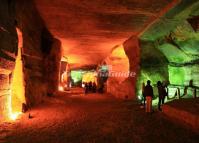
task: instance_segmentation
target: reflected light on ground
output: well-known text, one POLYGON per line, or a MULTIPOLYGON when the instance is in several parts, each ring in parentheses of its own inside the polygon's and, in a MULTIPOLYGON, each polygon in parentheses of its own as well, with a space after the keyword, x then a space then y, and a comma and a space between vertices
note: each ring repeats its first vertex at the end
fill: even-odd
POLYGON ((13 113, 10 115, 10 119, 14 121, 15 120, 19 117, 19 115, 23 114, 20 112, 16 112, 18 113, 13 113))
POLYGON ((64 87, 60 85, 58 88, 59 91, 64 91, 64 87))
MULTIPOLYGON (((16 120, 19 116, 20 115, 23 113, 19 111, 17 112, 13 112, 12 105, 12 99, 11 94, 10 94, 7 105, 8 105, 8 113, 9 111, 8 115, 8 119, 12 121, 16 120)), ((11 92, 10 91, 10 93, 11 93, 11 92)))

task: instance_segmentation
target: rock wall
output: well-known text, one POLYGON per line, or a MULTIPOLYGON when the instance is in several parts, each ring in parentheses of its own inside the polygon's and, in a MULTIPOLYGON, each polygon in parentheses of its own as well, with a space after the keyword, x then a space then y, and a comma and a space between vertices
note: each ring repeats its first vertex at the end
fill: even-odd
POLYGON ((129 76, 127 77, 121 76, 123 77, 109 77, 107 83, 107 92, 108 92, 117 97, 121 98, 136 99, 136 85, 138 76, 140 72, 140 42, 138 38, 133 36, 124 42, 122 46, 123 52, 124 52, 123 59, 116 54, 117 55, 115 59, 112 56, 113 52, 106 60, 107 64, 112 66, 113 69, 111 70, 118 72, 122 72, 129 73, 129 76))
POLYGON ((118 77, 120 78, 114 77, 110 77, 108 78, 107 91, 111 93, 117 97, 122 98, 135 99, 136 97, 136 87, 137 75, 139 74, 139 70, 140 66, 139 67, 140 61, 140 50, 139 41, 137 37, 131 37, 131 38, 124 42, 122 47, 125 55, 122 60, 120 57, 120 59, 116 58, 115 60, 110 61, 111 57, 110 55, 109 60, 107 60, 108 64, 113 65, 113 70, 115 70, 118 72, 128 72, 130 76, 126 77, 118 77), (115 61, 115 65, 114 63, 115 61))
POLYGON ((150 80, 152 84, 155 88, 154 89, 155 94, 157 95, 156 88, 157 90, 156 85, 157 81, 167 81, 169 80, 168 67, 168 61, 164 54, 159 50, 156 48, 156 44, 154 42, 148 41, 140 41, 140 49, 141 53, 140 62, 141 60, 140 67, 140 72, 138 76, 137 85, 137 95, 141 95, 142 93, 142 83, 146 83, 144 84, 146 85, 147 80, 150 80))
POLYGON ((128 87, 129 86, 128 83, 129 85, 127 78, 128 80, 129 66, 129 61, 127 56, 124 50, 123 44, 119 46, 115 47, 112 51, 110 55, 107 57, 105 61, 109 68, 109 77, 107 81, 107 92, 119 98, 126 98, 130 96, 130 91, 128 87))
POLYGON ((9 103, 10 91, 10 75, 14 68, 15 64, 15 60, 17 52, 17 34, 15 28, 15 23, 13 9, 14 11, 14 3, 11 1, 5 0, 1 0, 0 9, 0 121, 4 120, 5 116, 7 116, 9 112, 8 101, 9 103))
POLYGON ((46 74, 45 77, 45 81, 49 81, 47 83, 47 92, 48 96, 52 96, 58 89, 59 81, 60 67, 61 61, 60 63, 61 59, 61 44, 59 40, 55 39, 53 39, 52 49, 51 50, 49 54, 44 57, 44 70, 46 74))
POLYGON ((43 66, 43 57, 41 48, 42 34, 42 30, 45 28, 42 21, 39 16, 35 7, 32 1, 28 2, 24 0, 18 0, 20 1, 16 1, 16 19, 18 28, 22 31, 23 37, 23 41, 24 41, 22 49, 22 58, 24 66, 23 71, 24 71, 25 91, 26 103, 27 101, 28 106, 31 106, 37 103, 41 102, 42 98, 46 93, 46 87, 47 89, 43 76, 43 74, 44 76, 42 64, 43 66))
POLYGON ((16 0, 16 17, 18 25, 21 30, 23 34, 23 42, 24 40, 23 48, 23 52, 22 54, 24 63, 25 83, 25 93, 27 104, 30 106, 40 103, 45 95, 56 91, 58 86, 58 77, 59 65, 61 58, 61 54, 60 56, 61 50, 61 46, 60 41, 54 38, 48 30, 45 25, 45 24, 41 18, 34 3, 32 0, 28 1, 24 0, 16 0))
POLYGON ((7 106, 9 102, 10 91, 9 86, 9 76, 4 74, 0 74, 0 122, 4 120, 7 115, 8 117, 9 111, 9 107, 7 106))
POLYGON ((193 64, 195 65, 189 65, 180 67, 170 66, 169 67, 169 80, 171 84, 176 85, 188 86, 191 79, 192 81, 193 79, 193 85, 199 87, 199 78, 198 80, 199 72, 199 65, 197 64, 193 64))
POLYGON ((15 65, 15 60, 18 48, 17 45, 18 40, 17 39, 16 27, 19 28, 22 33, 23 37, 22 58, 23 69, 24 76, 25 94, 26 104, 31 107, 42 102, 43 97, 50 93, 54 92, 57 88, 58 84, 57 85, 60 59, 61 58, 60 54, 61 45, 59 41, 52 36, 46 27, 37 10, 35 6, 34 1, 30 0, 2 0, 0 7, 0 52, 0 91, 0 118, 6 116, 5 112, 8 105, 6 105, 8 99, 10 94, 10 86, 12 83, 12 75, 15 65), (51 89, 51 91, 48 90, 51 89))
POLYGON ((182 0, 176 6, 166 13, 162 17, 158 19, 147 29, 145 31, 141 36, 140 34, 140 39, 142 39, 141 54, 142 52, 141 61, 141 67, 142 77, 148 78, 153 80, 164 79, 168 79, 173 86, 177 85, 183 88, 188 85, 190 80, 193 80, 193 85, 198 88, 199 86, 198 78, 199 74, 198 70, 199 58, 199 33, 197 29, 198 21, 199 21, 198 12, 199 2, 194 0, 190 1, 182 0), (147 68, 146 63, 148 63, 154 70, 147 68), (144 60, 143 57, 148 57, 144 60), (150 56, 155 58, 149 58, 150 56), (150 50, 147 52, 146 50, 150 50))

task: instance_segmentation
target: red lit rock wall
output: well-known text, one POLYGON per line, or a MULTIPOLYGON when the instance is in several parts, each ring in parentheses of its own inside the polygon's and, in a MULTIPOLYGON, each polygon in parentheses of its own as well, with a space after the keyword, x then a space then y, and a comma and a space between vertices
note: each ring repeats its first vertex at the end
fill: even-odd
POLYGON ((47 94, 46 93, 46 85, 43 76, 44 76, 43 67, 43 55, 41 50, 41 46, 42 30, 44 27, 42 21, 39 17, 39 15, 36 10, 33 3, 32 2, 28 2, 24 0, 20 0, 16 2, 16 14, 17 24, 23 35, 23 48, 22 55, 24 67, 23 71, 24 71, 25 88, 25 92, 26 100, 29 106, 31 106, 42 101, 42 97, 47 94))
POLYGON ((122 98, 135 99, 136 95, 135 97, 136 89, 135 91, 137 75, 139 71, 140 52, 139 41, 136 37, 131 37, 131 38, 124 42, 123 47, 122 45, 124 52, 125 56, 123 56, 123 59, 120 57, 115 58, 115 59, 111 57, 112 54, 107 58, 106 63, 111 66, 112 70, 117 72, 128 73, 131 75, 128 77, 121 76, 119 77, 109 77, 107 81, 107 92, 108 92, 117 97, 122 98))
POLYGON ((129 70, 133 75, 133 72, 135 76, 132 76, 127 79, 127 80, 129 84, 129 86, 128 87, 131 92, 130 96, 134 98, 135 100, 136 96, 136 84, 138 76, 140 71, 139 72, 140 68, 140 42, 138 38, 139 37, 132 37, 130 38, 126 41, 125 41, 123 45, 127 56, 128 56, 129 60, 129 70))
POLYGON ((40 16, 37 11, 32 0, 1 0, 0 9, 0 121, 5 116, 7 105, 7 101, 10 94, 10 82, 9 75, 13 72, 15 65, 15 60, 18 48, 18 41, 17 37, 16 28, 17 27, 21 30, 23 37, 22 57, 23 65, 24 78, 25 88, 25 96, 28 106, 30 107, 41 102, 43 97, 47 95, 49 87, 55 91, 58 77, 58 69, 60 56, 59 54, 61 45, 59 41, 52 36, 49 32, 40 16), (51 64, 46 66, 46 58, 48 62, 51 62, 51 64), (45 70, 50 69, 52 70, 45 70))
POLYGON ((27 102, 29 106, 40 103, 43 97, 49 93, 47 92, 53 92, 57 89, 58 69, 60 59, 60 55, 57 53, 60 53, 60 47, 61 45, 59 41, 53 37, 46 27, 35 6, 34 2, 31 0, 30 1, 24 0, 16 0, 16 17, 18 25, 22 32, 24 44, 23 45, 23 53, 22 53, 24 65, 25 81, 25 94, 27 102), (46 60, 47 62, 49 64, 46 64, 46 60), (51 89, 51 91, 48 90, 51 89))
POLYGON ((0 74, 0 123, 3 119, 4 121, 4 117, 7 116, 9 108, 6 106, 8 102, 9 98, 8 99, 10 91, 9 88, 9 76, 7 75, 0 74))
POLYGON ((105 61, 109 68, 109 77, 107 81, 107 92, 119 98, 122 98, 129 97, 130 93, 129 88, 129 84, 127 80, 129 71, 129 61, 127 56, 125 53, 124 48, 121 44, 120 46, 115 47, 112 51, 110 55, 107 57, 105 61))
POLYGON ((46 74, 45 76, 45 80, 48 81, 47 86, 47 91, 49 96, 52 96, 54 92, 58 90, 59 80, 59 72, 61 57, 61 44, 59 40, 54 39, 53 42, 52 48, 49 55, 48 55, 44 58, 45 62, 44 69, 46 74))
POLYGON ((8 112, 8 108, 7 105, 9 97, 10 92, 9 79, 9 75, 12 71, 14 69, 16 53, 17 53, 17 36, 14 25, 14 17, 13 13, 14 7, 14 3, 11 1, 5 0, 1 0, 0 9, 0 121, 2 121, 8 112))

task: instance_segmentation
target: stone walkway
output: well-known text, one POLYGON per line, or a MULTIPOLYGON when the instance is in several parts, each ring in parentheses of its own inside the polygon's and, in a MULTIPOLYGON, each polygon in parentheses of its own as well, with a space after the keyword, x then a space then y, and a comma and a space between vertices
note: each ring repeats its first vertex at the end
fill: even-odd
POLYGON ((199 133, 199 98, 190 98, 185 99, 181 98, 182 99, 175 100, 171 102, 167 103, 163 106, 163 111, 166 115, 174 120, 178 120, 178 122, 180 122, 188 127, 192 128, 193 129, 197 132, 198 131, 199 133))
POLYGON ((0 125, 0 142, 7 143, 197 143, 199 140, 199 135, 177 123, 169 120, 167 118, 163 113, 156 111, 152 114, 146 114, 139 106, 136 102, 116 99, 112 97, 104 95, 92 94, 85 95, 81 94, 68 95, 68 93, 45 99, 44 103, 31 111, 30 114, 33 118, 29 119, 28 118, 29 113, 24 114, 20 119, 12 123, 5 123, 0 125))

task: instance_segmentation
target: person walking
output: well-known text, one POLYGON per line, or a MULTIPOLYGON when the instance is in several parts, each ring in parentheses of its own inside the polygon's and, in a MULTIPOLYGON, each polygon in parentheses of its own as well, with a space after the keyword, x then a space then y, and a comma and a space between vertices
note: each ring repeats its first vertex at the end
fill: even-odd
POLYGON ((146 98, 146 111, 147 113, 151 113, 152 111, 152 99, 154 95, 153 93, 153 89, 151 85, 151 81, 149 80, 148 79, 147 84, 144 89, 144 95, 146 98))
POLYGON ((159 111, 162 111, 161 107, 164 103, 165 102, 165 98, 168 94, 166 90, 165 84, 164 86, 163 83, 162 84, 159 80, 157 83, 157 85, 159 97, 158 107, 159 111))
POLYGON ((89 86, 87 82, 85 82, 85 88, 84 86, 85 90, 85 94, 87 94, 89 90, 89 86))
POLYGON ((96 93, 97 86, 95 82, 93 82, 92 85, 92 89, 93 93, 96 93))
MULTIPOLYGON (((159 81, 157 82, 157 88, 158 88, 158 98, 159 100, 158 100, 158 109, 159 111, 162 111, 161 106, 162 104, 164 104, 164 99, 165 97, 164 96, 166 96, 164 95, 165 93, 164 93, 164 88, 161 82, 159 81)), ((165 92, 166 92, 166 91, 165 92)))

